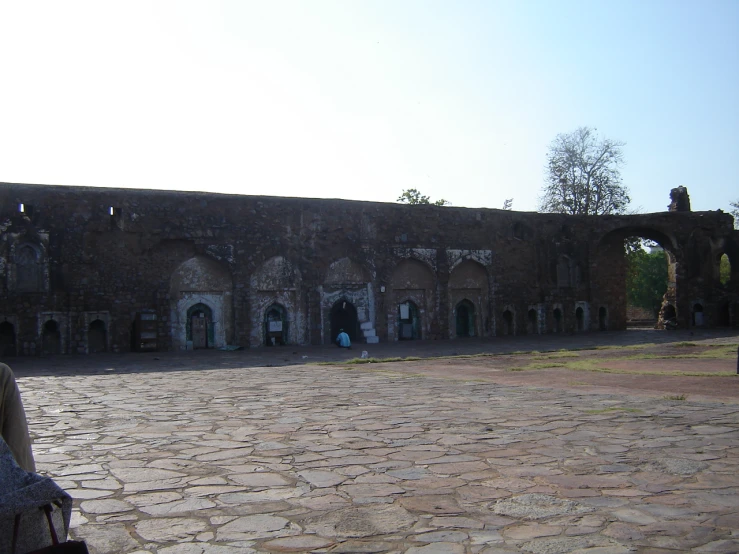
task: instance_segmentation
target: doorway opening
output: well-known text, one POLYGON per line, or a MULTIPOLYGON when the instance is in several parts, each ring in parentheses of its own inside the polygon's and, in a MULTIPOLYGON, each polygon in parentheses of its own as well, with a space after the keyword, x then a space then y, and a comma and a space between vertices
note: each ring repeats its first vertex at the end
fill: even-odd
POLYGON ((465 299, 458 303, 455 311, 456 313, 456 337, 471 337, 476 335, 475 322, 475 309, 474 304, 470 301, 465 299))
POLYGON ((16 356, 16 336, 14 327, 9 321, 0 322, 0 357, 16 356))
POLYGON ((44 324, 42 336, 42 352, 45 354, 61 354, 61 335, 58 323, 53 320, 49 320, 44 324))
POLYGON ((414 340, 421 339, 420 318, 418 308, 414 302, 410 301, 398 305, 398 317, 399 323, 398 336, 399 340, 414 340))
POLYGON ((584 311, 582 307, 577 307, 575 313, 577 327, 577 331, 579 332, 583 331, 585 326, 584 315, 584 311))
POLYGON ((340 300, 333 305, 330 315, 331 320, 330 331, 330 340, 333 344, 341 329, 345 331, 352 342, 356 341, 359 335, 359 326, 356 308, 349 302, 345 300, 340 300))
POLYGON ((728 327, 731 325, 730 302, 724 302, 719 306, 718 315, 718 326, 724 327, 728 327))
POLYGON ((502 335, 514 335, 514 319, 513 314, 511 310, 505 310, 502 315, 502 335))
POLYGON ((214 344, 214 327, 212 319, 212 312, 211 308, 201 302, 190 307, 187 311, 186 333, 187 341, 191 341, 194 349, 211 348, 214 344))
POLYGON ((89 324, 88 331, 88 353, 106 352, 107 348, 107 334, 105 324, 102 320, 96 319, 89 324))
POLYGON ((693 326, 700 327, 704 325, 704 309, 701 303, 697 303, 693 305, 692 322, 693 326))
POLYGON ((563 328, 562 316, 562 312, 560 308, 555 308, 553 311, 553 330, 556 334, 562 332, 563 328))
POLYGON ((602 306, 599 309, 598 318, 599 316, 599 331, 607 331, 607 325, 608 321, 607 319, 608 315, 606 307, 602 306))
POLYGON ((532 308, 528 311, 527 316, 527 334, 538 334, 538 314, 536 310, 532 308))
POLYGON ((286 345, 288 340, 288 332, 287 311, 282 305, 274 303, 265 311, 265 345, 269 346, 286 345))

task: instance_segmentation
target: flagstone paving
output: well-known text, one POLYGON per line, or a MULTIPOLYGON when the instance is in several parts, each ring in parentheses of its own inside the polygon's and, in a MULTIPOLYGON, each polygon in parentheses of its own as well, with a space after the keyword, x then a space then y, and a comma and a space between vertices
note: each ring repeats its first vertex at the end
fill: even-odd
POLYGON ((72 536, 86 540, 92 553, 224 554, 249 552, 424 553, 590 553, 594 554, 694 552, 739 553, 739 403, 682 401, 541 387, 518 386, 396 373, 387 368, 294 365, 290 366, 122 372, 91 371, 19 376, 40 472, 51 476, 75 498, 72 536))

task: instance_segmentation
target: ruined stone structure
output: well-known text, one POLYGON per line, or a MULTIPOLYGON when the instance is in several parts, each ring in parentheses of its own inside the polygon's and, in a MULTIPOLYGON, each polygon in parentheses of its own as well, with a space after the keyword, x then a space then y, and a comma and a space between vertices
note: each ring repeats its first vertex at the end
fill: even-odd
MULTIPOLYGON (((435 206, 194 193, 11 184, 0 184, 0 355, 142 350, 172 350, 233 345, 330 344, 342 327, 358 342, 579 332, 626 327, 624 238, 637 235, 657 241, 671 255, 670 295, 663 310, 672 310, 680 325, 738 325, 737 288, 739 281, 739 236, 728 213, 675 211, 629 216, 577 216, 435 206), (732 263, 732 280, 727 287, 719 284, 718 263, 725 252, 732 263)), ((672 203, 690 208, 676 192, 672 203)))

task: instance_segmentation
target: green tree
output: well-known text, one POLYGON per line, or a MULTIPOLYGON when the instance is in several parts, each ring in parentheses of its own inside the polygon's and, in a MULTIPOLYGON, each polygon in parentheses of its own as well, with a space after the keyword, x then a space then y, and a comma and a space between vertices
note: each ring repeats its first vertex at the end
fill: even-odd
POLYGON ((739 200, 729 203, 732 209, 728 212, 731 213, 734 218, 734 225, 735 229, 739 229, 739 200))
POLYGON ((542 212, 588 215, 621 214, 625 212, 630 202, 627 188, 622 182, 620 170, 624 162, 622 148, 625 143, 599 138, 596 128, 582 127, 570 133, 558 135, 550 145, 547 157, 547 172, 545 182, 539 202, 539 208, 542 212))
POLYGON ((731 268, 729 259, 727 254, 722 254, 720 261, 720 284, 725 285, 730 281, 731 275, 731 268))
POLYGON ((441 199, 431 202, 430 197, 423 195, 415 187, 410 189, 404 189, 402 193, 397 200, 399 202, 411 205, 429 204, 439 206, 443 206, 451 204, 447 200, 441 199))
POLYGON ((663 297, 666 291, 668 275, 666 253, 662 250, 649 252, 640 248, 633 250, 627 250, 626 256, 627 266, 626 291, 628 304, 651 310, 657 316, 662 303, 663 297))

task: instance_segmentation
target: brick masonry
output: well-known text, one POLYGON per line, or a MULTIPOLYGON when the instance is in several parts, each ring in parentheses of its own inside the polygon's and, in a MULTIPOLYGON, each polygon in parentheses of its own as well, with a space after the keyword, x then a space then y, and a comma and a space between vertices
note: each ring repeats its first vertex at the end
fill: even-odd
POLYGON ((675 210, 652 214, 588 217, 424 205, 415 206, 355 201, 246 196, 202 193, 11 184, 0 184, 0 347, 2 356, 130 350, 136 346, 136 314, 154 312, 157 349, 177 350, 200 346, 287 344, 330 344, 339 326, 348 327, 356 342, 393 341, 403 338, 430 339, 623 329, 626 324, 624 237, 639 236, 656 240, 669 252, 671 289, 665 304, 673 307, 682 328, 696 324, 694 309, 701 308, 703 326, 738 325, 739 237, 730 215, 717 211, 695 212, 675 210), (719 283, 718 262, 725 252, 732 263, 732 281, 725 287, 719 283))

